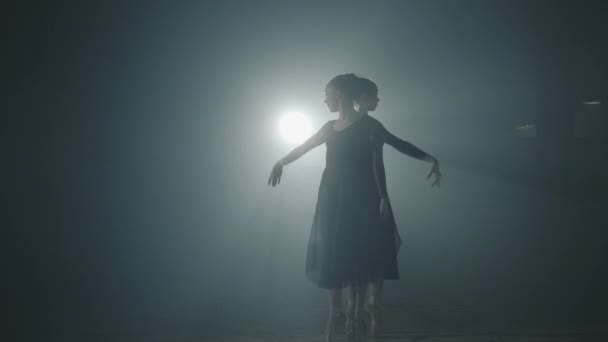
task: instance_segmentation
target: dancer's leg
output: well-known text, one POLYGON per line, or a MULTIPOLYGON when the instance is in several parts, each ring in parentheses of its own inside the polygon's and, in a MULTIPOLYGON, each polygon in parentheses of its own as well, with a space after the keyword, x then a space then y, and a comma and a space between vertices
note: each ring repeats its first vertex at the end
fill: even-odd
POLYGON ((378 329, 380 317, 380 308, 384 279, 378 279, 370 282, 370 294, 368 302, 366 304, 367 310, 370 315, 370 335, 375 337, 378 333, 378 329))
POLYGON ((367 285, 368 284, 364 283, 357 286, 356 289, 355 315, 355 333, 357 342, 362 341, 366 341, 368 332, 365 322, 363 313, 364 309, 364 304, 366 297, 366 293, 367 285))
POLYGON ((351 342, 354 341, 364 341, 367 334, 365 323, 363 320, 362 310, 366 292, 365 289, 365 285, 355 284, 349 286, 347 307, 346 310, 346 321, 345 328, 347 341, 351 342))
POLYGON ((336 320, 340 320, 344 319, 344 310, 342 306, 342 290, 343 289, 339 288, 334 290, 336 291, 335 298, 335 305, 334 310, 336 320))
POLYGON ((356 286, 351 284, 348 288, 347 295, 347 301, 345 313, 345 324, 346 340, 350 342, 350 341, 354 341, 354 324, 356 309, 356 286))
POLYGON ((339 308, 341 292, 340 289, 329 289, 329 316, 327 324, 326 333, 326 342, 333 342, 335 339, 335 325, 336 313, 339 308))

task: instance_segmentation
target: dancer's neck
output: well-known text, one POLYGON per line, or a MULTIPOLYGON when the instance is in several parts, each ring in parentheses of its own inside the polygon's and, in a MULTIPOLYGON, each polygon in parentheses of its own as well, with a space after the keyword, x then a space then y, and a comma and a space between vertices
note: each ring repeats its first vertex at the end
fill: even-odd
POLYGON ((354 110, 350 111, 340 111, 339 114, 339 120, 345 120, 343 121, 353 122, 359 119, 367 114, 366 112, 358 112, 354 110))

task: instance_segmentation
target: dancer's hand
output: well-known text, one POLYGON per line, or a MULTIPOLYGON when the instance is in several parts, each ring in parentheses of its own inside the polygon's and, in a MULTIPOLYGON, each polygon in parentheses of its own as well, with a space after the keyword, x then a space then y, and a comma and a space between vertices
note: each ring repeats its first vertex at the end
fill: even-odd
POLYGON ((380 216, 382 220, 385 220, 389 218, 390 214, 389 206, 389 202, 387 198, 382 198, 380 202, 380 216))
POLYGON ((440 182, 442 178, 442 175, 440 171, 439 162, 435 159, 436 158, 430 157, 430 162, 432 162, 432 166, 430 171, 427 177, 427 179, 434 175, 435 177, 433 181, 432 186, 433 187, 437 186, 438 187, 440 186, 440 182))
POLYGON ((281 162, 277 162, 272 169, 268 180, 268 185, 274 187, 280 183, 281 178, 283 170, 283 165, 281 162))

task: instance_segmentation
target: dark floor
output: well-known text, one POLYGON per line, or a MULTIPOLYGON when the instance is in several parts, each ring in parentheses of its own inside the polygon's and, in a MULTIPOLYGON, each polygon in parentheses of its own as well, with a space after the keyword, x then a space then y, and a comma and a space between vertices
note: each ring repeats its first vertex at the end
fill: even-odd
MULTIPOLYGON (((238 303, 234 300, 207 307, 203 310, 197 308, 161 315, 132 324, 121 326, 108 324, 104 327, 88 327, 75 323, 73 330, 49 331, 45 333, 33 333, 25 338, 16 338, 10 340, 84 342, 171 342, 219 341, 234 342, 289 341, 324 341, 323 332, 327 315, 327 307, 321 303, 313 303, 296 307, 286 302, 270 304, 263 308, 262 302, 238 303)), ((401 303, 393 303, 385 305, 384 314, 385 319, 382 334, 374 341, 448 342, 481 341, 502 342, 525 342, 608 341, 608 334, 602 324, 596 322, 592 324, 565 324, 565 321, 519 319, 512 312, 509 319, 498 319, 496 313, 486 313, 466 307, 446 307, 440 308, 418 307, 401 303)), ((345 341, 343 324, 339 324, 337 342, 345 341)))

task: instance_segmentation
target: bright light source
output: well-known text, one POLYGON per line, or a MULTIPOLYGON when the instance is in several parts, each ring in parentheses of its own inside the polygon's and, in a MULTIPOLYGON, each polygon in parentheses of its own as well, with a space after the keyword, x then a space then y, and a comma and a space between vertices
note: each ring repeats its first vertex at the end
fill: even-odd
POLYGON ((312 133, 312 127, 310 122, 307 117, 303 114, 298 112, 288 112, 280 119, 279 124, 279 132, 283 139, 284 139, 290 143, 297 144, 304 142, 312 133))
POLYGON ((587 102, 582 102, 586 105, 599 105, 602 103, 599 101, 585 101, 587 102))

